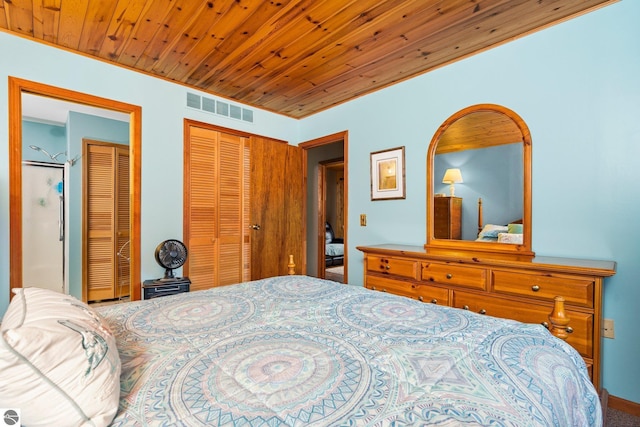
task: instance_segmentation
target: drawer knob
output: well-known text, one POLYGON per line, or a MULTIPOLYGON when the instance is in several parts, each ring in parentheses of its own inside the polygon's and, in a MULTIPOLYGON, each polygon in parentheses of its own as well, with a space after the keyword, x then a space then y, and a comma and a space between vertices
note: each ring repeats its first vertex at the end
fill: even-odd
POLYGON ((424 300, 423 296, 419 296, 418 299, 419 301, 423 302, 424 300))
POLYGON ((386 289, 382 288, 384 289, 381 289, 381 292, 387 292, 386 289))
POLYGON ((547 329, 549 329, 549 325, 548 322, 544 321, 540 323, 542 324, 541 325, 545 327, 547 329))
POLYGON ((450 273, 448 273, 446 276, 447 279, 450 279, 454 276, 450 273))
POLYGON ((435 298, 431 300, 432 305, 433 304, 437 304, 437 298, 436 300, 435 298))
POLYGON ((478 312, 483 315, 486 314, 486 310, 484 309, 482 309, 478 312))
POLYGON ((538 285, 533 285, 531 288, 533 292, 538 292, 540 290, 540 286, 538 285))
POLYGON ((469 306, 468 305, 464 305, 463 308, 465 310, 469 310, 469 306))
POLYGON ((385 266, 386 270, 389 270, 391 268, 389 267, 391 266, 387 265, 385 266))
POLYGON ((566 332, 569 333, 569 334, 574 332, 573 328, 569 326, 566 328, 566 332))

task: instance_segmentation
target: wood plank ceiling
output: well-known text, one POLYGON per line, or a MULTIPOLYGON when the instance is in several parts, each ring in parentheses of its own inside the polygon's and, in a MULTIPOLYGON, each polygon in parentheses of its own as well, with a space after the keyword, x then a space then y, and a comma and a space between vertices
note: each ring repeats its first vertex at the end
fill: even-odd
POLYGON ((611 3, 616 0, 251 0, 1 0, 0 5, 0 29, 78 52, 189 86, 209 93, 296 118, 301 118, 557 23, 611 3))

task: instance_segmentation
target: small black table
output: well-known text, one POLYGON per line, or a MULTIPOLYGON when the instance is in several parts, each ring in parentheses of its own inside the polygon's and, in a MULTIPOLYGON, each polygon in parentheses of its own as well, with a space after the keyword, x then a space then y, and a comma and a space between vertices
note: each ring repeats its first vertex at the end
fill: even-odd
POLYGON ((175 278, 166 278, 145 280, 142 285, 143 295, 143 299, 149 299, 186 292, 189 292, 191 282, 188 277, 177 277, 175 278))

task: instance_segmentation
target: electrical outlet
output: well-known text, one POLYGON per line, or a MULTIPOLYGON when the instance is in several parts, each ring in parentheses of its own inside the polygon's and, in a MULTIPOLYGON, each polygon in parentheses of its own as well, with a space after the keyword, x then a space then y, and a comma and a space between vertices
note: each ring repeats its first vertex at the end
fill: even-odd
POLYGON ((614 331, 614 320, 612 319, 604 319, 603 326, 603 336, 606 338, 614 339, 615 338, 614 331))
POLYGON ((366 214, 360 214, 360 226, 366 226, 366 222, 367 218, 366 219, 366 214))

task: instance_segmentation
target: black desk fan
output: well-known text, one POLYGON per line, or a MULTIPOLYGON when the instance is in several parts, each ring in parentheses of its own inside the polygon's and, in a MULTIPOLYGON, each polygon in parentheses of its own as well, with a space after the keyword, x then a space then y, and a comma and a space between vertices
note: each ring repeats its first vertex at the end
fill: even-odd
POLYGON ((159 265, 165 268, 165 273, 164 278, 159 280, 166 281, 174 281, 176 278, 174 272, 175 269, 182 267, 186 261, 188 252, 186 246, 180 241, 174 239, 170 239, 164 241, 158 245, 155 251, 155 258, 159 265))
POLYGON ((142 286, 143 299, 148 299, 185 292, 189 292, 191 282, 188 277, 175 277, 174 270, 183 266, 187 258, 187 248, 182 242, 174 239, 170 239, 164 241, 158 245, 155 251, 155 258, 159 265, 165 268, 164 278, 145 280, 142 286))

